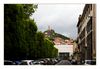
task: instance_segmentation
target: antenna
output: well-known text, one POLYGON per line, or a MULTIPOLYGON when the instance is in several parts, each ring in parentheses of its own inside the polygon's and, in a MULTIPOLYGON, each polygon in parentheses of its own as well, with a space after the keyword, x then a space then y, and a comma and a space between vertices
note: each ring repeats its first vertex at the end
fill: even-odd
POLYGON ((51 28, 49 24, 48 26, 48 30, 51 30, 51 28))

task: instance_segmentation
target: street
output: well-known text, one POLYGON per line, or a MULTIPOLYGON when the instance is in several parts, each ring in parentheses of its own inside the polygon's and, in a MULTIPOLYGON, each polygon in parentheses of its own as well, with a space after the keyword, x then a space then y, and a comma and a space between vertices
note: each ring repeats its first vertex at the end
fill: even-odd
POLYGON ((91 4, 93 3, 89 4, 73 4, 75 5, 55 4, 56 5, 48 4, 45 5, 41 4, 4 4, 4 48, 4 65, 96 65, 96 17, 96 4, 91 4), (67 17, 67 21, 66 19, 67 17))

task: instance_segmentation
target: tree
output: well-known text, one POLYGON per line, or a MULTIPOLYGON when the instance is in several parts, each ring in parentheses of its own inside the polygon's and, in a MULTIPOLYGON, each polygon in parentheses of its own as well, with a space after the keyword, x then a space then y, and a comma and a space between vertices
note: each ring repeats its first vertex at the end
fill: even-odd
POLYGON ((34 42, 34 39, 33 38, 36 33, 37 29, 37 27, 34 21, 35 20, 30 19, 30 17, 35 10, 36 9, 36 5, 28 4, 5 4, 4 7, 4 58, 7 59, 15 60, 16 59, 26 59, 27 57, 28 54, 29 56, 29 50, 32 46, 34 42))
POLYGON ((54 46, 53 42, 52 42, 47 38, 45 38, 44 43, 45 49, 46 47, 45 52, 45 57, 49 58, 47 57, 52 58, 59 56, 58 55, 58 51, 54 46))
POLYGON ((37 5, 27 4, 5 4, 4 7, 4 59, 7 60, 16 60, 31 59, 43 58, 48 57, 55 57, 58 52, 56 48, 55 49, 54 45, 49 39, 45 38, 43 33, 41 32, 37 32, 37 27, 35 21, 34 23, 34 19, 30 19, 30 17, 35 11, 37 7, 37 5))

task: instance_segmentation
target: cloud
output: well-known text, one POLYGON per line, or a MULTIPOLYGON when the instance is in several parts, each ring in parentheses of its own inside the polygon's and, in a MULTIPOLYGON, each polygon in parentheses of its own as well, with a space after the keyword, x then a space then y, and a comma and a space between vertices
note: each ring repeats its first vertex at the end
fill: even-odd
POLYGON ((38 28, 38 30, 43 31, 47 30, 48 26, 49 25, 50 25, 52 29, 53 29, 58 33, 68 36, 74 39, 77 37, 77 29, 76 24, 77 26, 78 17, 81 13, 82 15, 83 7, 84 9, 84 4, 39 4, 38 7, 37 11, 33 14, 32 18, 34 18, 37 24, 38 28))

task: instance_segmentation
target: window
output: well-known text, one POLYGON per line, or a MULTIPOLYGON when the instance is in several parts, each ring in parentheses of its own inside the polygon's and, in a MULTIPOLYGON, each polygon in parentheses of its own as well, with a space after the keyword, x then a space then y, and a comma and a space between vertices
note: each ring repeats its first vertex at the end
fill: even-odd
POLYGON ((92 59, 92 31, 87 37, 87 59, 90 59, 88 60, 92 59))
POLYGON ((87 24, 87 33, 91 31, 92 29, 92 16, 87 24))

